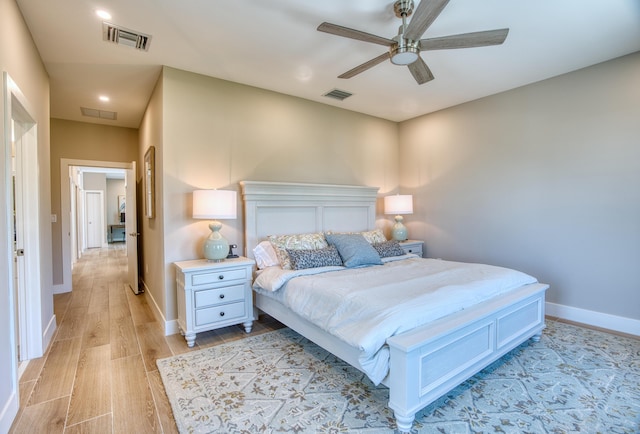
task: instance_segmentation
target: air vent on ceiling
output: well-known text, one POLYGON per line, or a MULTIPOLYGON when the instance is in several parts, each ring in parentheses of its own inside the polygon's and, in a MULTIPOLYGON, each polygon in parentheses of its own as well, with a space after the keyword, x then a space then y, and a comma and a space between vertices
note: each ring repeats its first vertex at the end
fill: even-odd
POLYGON ((340 100, 341 101, 353 95, 353 94, 346 91, 341 90, 337 89, 334 89, 322 95, 324 96, 340 100))
POLYGON ((142 51, 148 51, 151 39, 151 36, 139 32, 124 28, 108 22, 103 22, 103 40, 115 43, 121 45, 129 46, 142 51))
POLYGON ((117 120, 117 112, 94 109, 83 107, 81 107, 81 112, 83 116, 93 117, 96 118, 110 120, 117 120))

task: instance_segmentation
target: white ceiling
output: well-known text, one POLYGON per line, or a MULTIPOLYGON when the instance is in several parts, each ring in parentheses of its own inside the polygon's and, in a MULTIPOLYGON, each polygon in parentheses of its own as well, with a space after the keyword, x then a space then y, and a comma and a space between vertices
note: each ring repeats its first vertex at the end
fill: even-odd
POLYGON ((338 75, 385 52, 382 46, 317 32, 317 25, 326 21, 389 38, 396 36, 400 20, 393 13, 393 0, 328 0, 316 1, 284 0, 72 0, 17 0, 50 77, 51 95, 51 117, 137 128, 163 65, 292 95, 395 121, 400 121, 575 70, 640 50, 640 0, 452 0, 423 37, 431 37, 508 27, 510 32, 503 46, 422 52, 423 57, 435 76, 435 80, 422 85, 416 84, 406 67, 396 66, 387 61, 351 79, 337 79, 338 75), (112 14, 111 22, 152 36, 149 52, 144 52, 102 41, 102 21, 94 13, 102 7, 112 14), (117 121, 101 120, 80 115, 80 106, 118 112, 117 121), (343 102, 321 96, 335 87, 355 94, 343 102), (97 101, 100 94, 111 96, 108 104, 97 101))

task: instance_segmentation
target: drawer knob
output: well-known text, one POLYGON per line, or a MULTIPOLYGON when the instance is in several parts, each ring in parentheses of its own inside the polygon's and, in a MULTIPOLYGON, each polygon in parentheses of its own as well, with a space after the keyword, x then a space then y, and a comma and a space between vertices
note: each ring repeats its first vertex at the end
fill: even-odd
POLYGON ((222 317, 226 314, 224 312, 220 312, 219 316, 220 315, 222 317))
POLYGON ((225 297, 225 295, 224 294, 220 294, 219 297, 220 299, 224 299, 225 297))
POLYGON ((219 280, 223 280, 224 279, 224 275, 219 275, 218 278, 219 280))

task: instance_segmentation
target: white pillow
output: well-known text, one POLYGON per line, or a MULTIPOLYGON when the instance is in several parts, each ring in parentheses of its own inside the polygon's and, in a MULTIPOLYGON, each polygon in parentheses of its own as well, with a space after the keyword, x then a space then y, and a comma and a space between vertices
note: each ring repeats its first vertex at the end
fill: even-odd
POLYGON ((258 269, 263 269, 272 266, 280 265, 278 257, 270 241, 261 241, 253 250, 254 258, 256 262, 258 269))

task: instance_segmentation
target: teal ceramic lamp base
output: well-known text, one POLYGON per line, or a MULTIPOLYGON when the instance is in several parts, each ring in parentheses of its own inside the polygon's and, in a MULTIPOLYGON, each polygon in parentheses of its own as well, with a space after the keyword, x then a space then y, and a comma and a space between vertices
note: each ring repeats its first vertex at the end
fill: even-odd
POLYGON ((391 234, 393 240, 400 241, 404 241, 408 239, 407 228, 403 224, 403 218, 400 214, 395 217, 395 223, 392 228, 391 234))
POLYGON ((229 252, 229 245, 227 240, 219 233, 222 225, 219 221, 213 221, 209 226, 212 232, 204 243, 204 256, 208 261, 217 262, 223 261, 227 256, 229 252))

